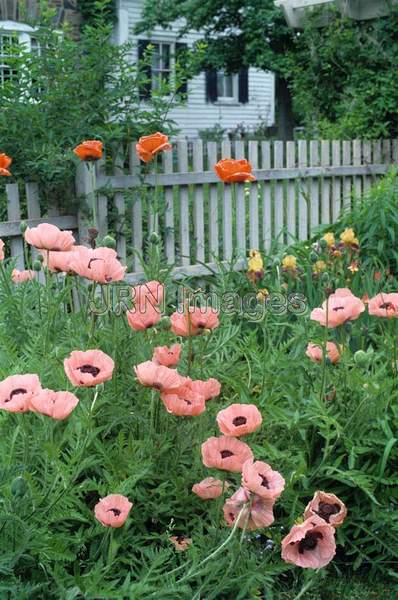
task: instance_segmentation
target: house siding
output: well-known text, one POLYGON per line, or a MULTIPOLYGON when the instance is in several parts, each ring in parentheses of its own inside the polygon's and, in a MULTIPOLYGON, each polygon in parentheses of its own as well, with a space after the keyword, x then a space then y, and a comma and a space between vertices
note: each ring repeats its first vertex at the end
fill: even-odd
MULTIPOLYGON (((183 106, 173 108, 170 112, 170 117, 176 121, 180 130, 180 137, 196 138, 200 130, 211 128, 217 124, 224 129, 230 130, 241 124, 246 128, 252 129, 262 122, 269 126, 274 125, 275 113, 275 82, 273 73, 257 69, 249 68, 249 102, 242 104, 238 103, 234 104, 210 103, 206 102, 206 95, 205 72, 201 73, 188 82, 188 100, 183 106)), ((136 41, 140 39, 149 39, 155 41, 182 41, 190 46, 202 36, 197 32, 190 32, 182 38, 178 39, 178 23, 174 24, 170 29, 166 30, 156 27, 150 35, 144 35, 135 36, 133 32, 135 25, 141 19, 142 0, 120 0, 118 8, 119 22, 115 36, 120 43, 124 41, 136 41)), ((132 56, 133 60, 137 60, 137 49, 135 48, 132 56)))

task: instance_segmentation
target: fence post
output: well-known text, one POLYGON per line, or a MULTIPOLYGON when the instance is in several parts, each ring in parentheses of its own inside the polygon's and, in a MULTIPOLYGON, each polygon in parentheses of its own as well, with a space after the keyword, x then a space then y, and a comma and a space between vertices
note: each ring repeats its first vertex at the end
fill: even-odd
MULTIPOLYGON (((7 205, 7 212, 9 221, 20 221, 21 219, 20 211, 19 190, 17 182, 16 183, 6 185, 7 205)), ((24 243, 22 235, 12 237, 10 241, 11 257, 16 259, 16 268, 22 270, 25 268, 24 253, 24 243)))
POLYGON ((89 209, 87 205, 87 200, 94 191, 92 179, 85 163, 82 160, 77 167, 75 185, 78 202, 77 218, 79 242, 81 244, 88 243, 89 239, 87 223, 88 219, 89 209))

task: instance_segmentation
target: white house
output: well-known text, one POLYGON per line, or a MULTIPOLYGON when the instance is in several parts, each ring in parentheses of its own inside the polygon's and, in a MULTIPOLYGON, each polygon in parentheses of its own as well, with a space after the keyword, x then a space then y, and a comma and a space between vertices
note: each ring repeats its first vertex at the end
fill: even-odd
MULTIPOLYGON (((253 129, 261 123, 272 126, 275 120, 275 81, 273 73, 253 68, 243 69, 238 74, 230 75, 214 71, 203 72, 187 82, 187 100, 183 105, 175 108, 170 112, 170 117, 175 120, 181 130, 180 137, 197 137, 200 130, 212 128, 217 125, 226 130, 231 130, 241 124, 247 129, 253 129)), ((155 48, 155 54, 150 71, 151 85, 155 87, 160 77, 166 80, 172 77, 175 54, 186 45, 191 46, 201 38, 200 33, 192 31, 182 39, 178 37, 179 26, 177 23, 168 30, 157 27, 148 35, 142 34, 137 36, 133 33, 136 24, 140 21, 143 2, 139 0, 118 0, 117 7, 118 20, 115 32, 115 41, 122 43, 129 41, 135 42, 134 60, 139 60, 150 42, 155 48)), ((151 92, 150 86, 145 92, 149 96, 151 92)))

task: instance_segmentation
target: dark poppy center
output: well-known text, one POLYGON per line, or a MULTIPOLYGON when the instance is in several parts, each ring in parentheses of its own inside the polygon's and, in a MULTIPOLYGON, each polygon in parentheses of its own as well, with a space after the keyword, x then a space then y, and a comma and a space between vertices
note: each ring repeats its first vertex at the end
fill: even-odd
POLYGON ((188 405, 192 405, 192 402, 185 398, 183 398, 184 402, 188 405))
POLYGON ((222 459, 224 459, 233 456, 233 452, 232 452, 228 450, 223 450, 222 452, 221 450, 221 455, 222 459))
POLYGON ((113 512, 114 516, 120 516, 121 512, 119 509, 115 508, 111 508, 110 510, 109 508, 107 512, 113 512))
POLYGON ((238 427, 239 426, 246 424, 247 421, 246 417, 242 416, 238 416, 233 419, 233 425, 238 427))
POLYGON ((235 516, 234 514, 230 512, 229 515, 229 516, 232 522, 233 521, 235 520, 235 516))
POLYGON ((269 488, 269 483, 267 479, 264 475, 260 474, 259 475, 259 476, 262 480, 261 486, 266 487, 268 490, 269 488))
POLYGON ((333 308, 333 311, 338 312, 336 311, 343 310, 344 310, 344 307, 342 306, 337 307, 333 308))
POLYGON ((103 260, 104 259, 96 258, 92 258, 89 260, 88 267, 89 268, 91 268, 91 263, 99 260, 103 260))
POLYGON ((13 390, 12 389, 9 400, 11 400, 15 395, 27 393, 27 390, 22 388, 17 388, 13 390))
POLYGON ((380 306, 381 309, 383 309, 387 310, 392 309, 394 308, 392 303, 390 302, 386 302, 388 303, 385 303, 381 305, 380 306))
POLYGON ((329 522, 331 516, 340 512, 340 505, 336 503, 332 504, 330 504, 326 502, 320 502, 319 504, 318 511, 315 511, 319 516, 327 522, 329 522))
POLYGON ((184 535, 177 535, 176 538, 176 542, 179 543, 183 543, 185 540, 186 539, 184 535))
POLYGON ((78 368, 82 373, 89 373, 94 377, 95 377, 100 373, 100 369, 97 367, 93 365, 84 365, 78 368))
POLYGON ((315 549, 318 543, 318 540, 323 538, 323 535, 319 532, 308 532, 303 539, 299 542, 298 546, 298 550, 301 555, 306 551, 310 551, 315 549))

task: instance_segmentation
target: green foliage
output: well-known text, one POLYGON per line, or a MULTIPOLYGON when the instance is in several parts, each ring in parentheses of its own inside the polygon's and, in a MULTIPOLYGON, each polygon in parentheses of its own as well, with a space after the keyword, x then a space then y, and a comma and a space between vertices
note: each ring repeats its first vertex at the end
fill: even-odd
MULTIPOLYGON (((171 416, 159 402, 157 427, 153 427, 153 391, 138 385, 132 366, 151 358, 154 346, 173 343, 177 338, 164 325, 141 332, 130 331, 124 315, 110 310, 94 319, 86 307, 93 290, 74 277, 49 276, 44 286, 35 281, 11 287, 9 261, 0 264, 0 379, 16 373, 39 373, 43 387, 59 390, 70 389, 62 363, 73 349, 99 348, 114 358, 116 367, 111 381, 100 386, 93 406, 95 389, 78 388, 79 405, 68 419, 59 423, 37 414, 0 413, 0 492, 0 598, 8 599, 127 599, 286 600, 302 597, 326 600, 393 597, 397 591, 395 566, 398 552, 397 497, 397 323, 363 315, 349 326, 327 332, 309 318, 309 311, 324 300, 324 279, 312 276, 312 252, 326 252, 299 245, 293 249, 298 259, 298 275, 291 277, 281 270, 280 259, 266 258, 264 279, 259 283, 275 293, 303 292, 309 307, 302 315, 288 308, 280 313, 266 309, 262 321, 246 311, 221 312, 221 326, 208 336, 195 336, 191 345, 184 339, 179 371, 185 375, 193 353, 192 378, 218 377, 222 385, 221 396, 208 402, 205 413, 192 419, 171 416), (233 402, 254 402, 263 413, 263 428, 247 438, 256 458, 268 462, 286 478, 286 489, 275 505, 275 523, 265 530, 233 536, 221 553, 205 561, 230 535, 222 521, 222 499, 204 502, 191 493, 192 484, 214 473, 201 463, 200 444, 211 435, 217 435, 216 413, 233 402), (348 517, 337 533, 338 551, 333 563, 320 573, 304 573, 280 560, 280 542, 318 489, 336 493, 348 506, 348 517), (110 493, 124 493, 135 505, 123 528, 109 532, 94 519, 93 509, 99 498, 110 493), (339 365, 311 363, 304 354, 309 340, 323 344, 328 337, 345 348, 339 365), (167 538, 180 534, 189 536, 194 541, 188 552, 177 554, 167 538), (365 362, 356 359, 358 349, 369 355, 365 362), (355 586, 345 581, 356 571, 355 586), (81 310, 75 310, 76 298, 80 298, 81 310)), ((176 285, 169 281, 169 272, 158 259, 158 239, 151 238, 145 275, 167 281, 166 314, 174 312, 176 285)), ((217 294, 257 292, 245 274, 222 268, 219 275, 208 278, 217 294)), ((396 277, 375 282, 371 272, 361 271, 351 278, 349 286, 358 294, 398 289, 396 277)), ((332 285, 346 284, 346 273, 331 272, 332 285)), ((228 473, 232 493, 240 484, 240 474, 228 473)), ((360 235, 361 260, 367 260, 362 231, 360 235)), ((195 282, 185 281, 182 286, 196 288, 195 282)), ((394 183, 391 175, 383 192, 394 183)))
POLYGON ((243 66, 250 65, 265 69, 269 69, 285 74, 287 66, 286 53, 291 46, 295 35, 294 31, 287 25, 281 10, 275 7, 273 0, 162 0, 155 4, 149 0, 145 1, 142 20, 136 28, 137 32, 152 30, 157 24, 167 28, 175 19, 184 18, 184 24, 181 28, 181 33, 191 29, 202 30, 207 47, 202 66, 207 64, 214 67, 225 67, 235 73, 243 66))
POLYGON ((398 94, 398 84, 393 72, 398 58, 398 44, 396 36, 398 21, 398 11, 387 17, 364 21, 342 18, 340 11, 330 12, 326 24, 320 28, 316 19, 310 20, 301 35, 295 38, 294 49, 289 55, 291 63, 291 83, 296 111, 307 127, 307 135, 318 135, 326 139, 344 139, 357 138, 368 139, 397 137, 398 122, 395 106, 395 100, 398 94))

